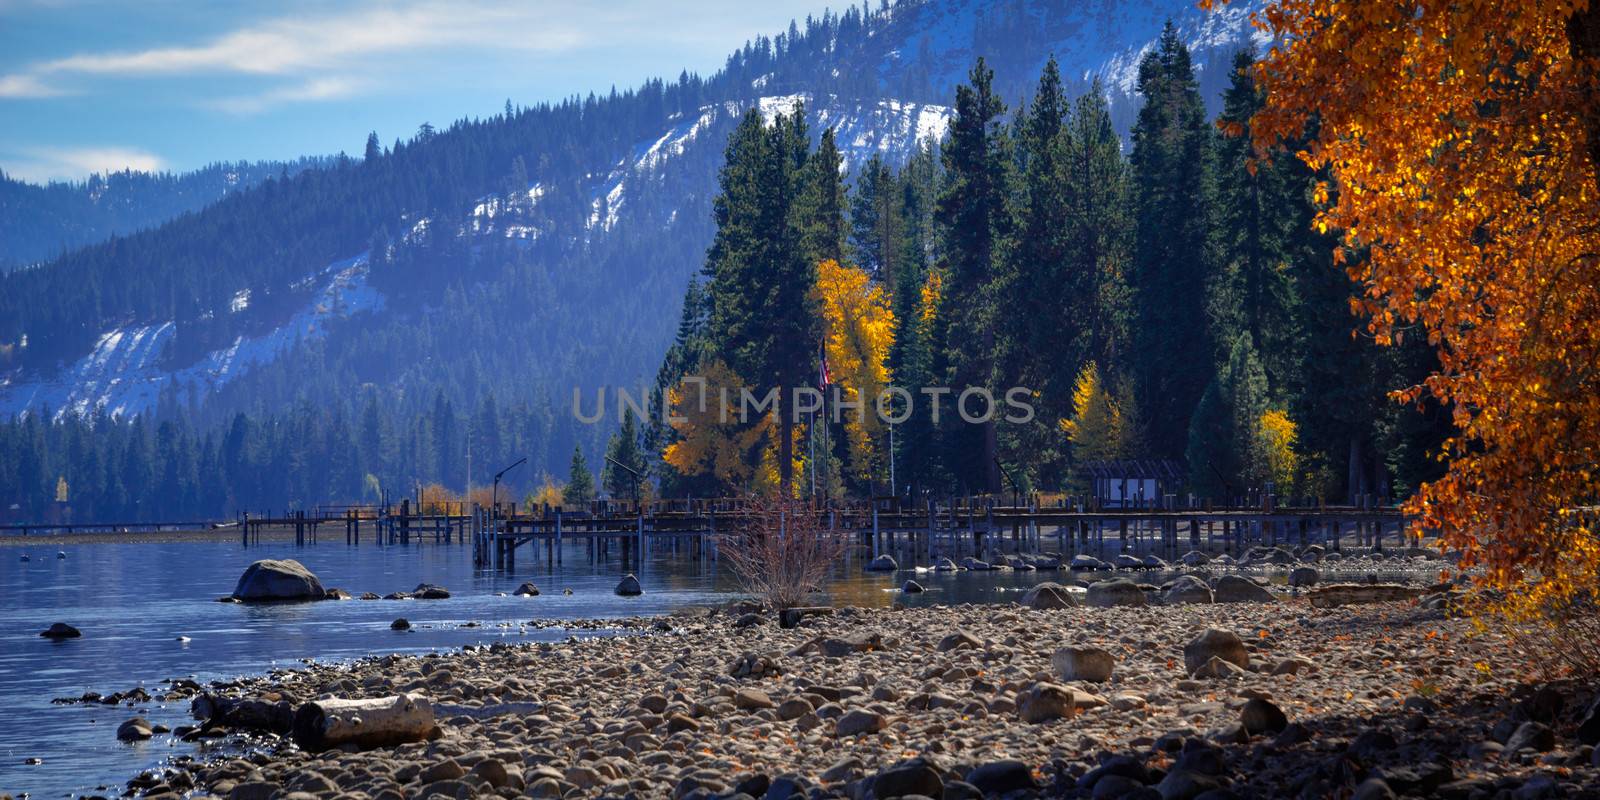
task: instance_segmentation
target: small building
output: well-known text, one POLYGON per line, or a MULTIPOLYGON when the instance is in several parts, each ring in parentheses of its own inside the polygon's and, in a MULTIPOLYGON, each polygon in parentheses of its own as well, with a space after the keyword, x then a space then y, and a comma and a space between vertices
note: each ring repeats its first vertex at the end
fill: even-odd
POLYGON ((1164 495, 1177 493, 1182 486, 1185 472, 1180 462, 1164 459, 1130 459, 1110 461, 1085 462, 1078 465, 1077 470, 1081 481, 1088 486, 1095 505, 1101 508, 1134 508, 1159 506, 1164 495))

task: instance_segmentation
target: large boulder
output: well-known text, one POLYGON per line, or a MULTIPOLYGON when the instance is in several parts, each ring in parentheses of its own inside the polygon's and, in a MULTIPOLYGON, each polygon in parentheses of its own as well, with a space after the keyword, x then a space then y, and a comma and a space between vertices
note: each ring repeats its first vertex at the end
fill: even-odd
POLYGON ((1192 550, 1183 555, 1180 559, 1185 565, 1192 567, 1204 566, 1210 562, 1211 558, 1202 552, 1192 550))
POLYGON ((1204 580, 1192 575, 1182 575, 1175 579, 1166 589, 1162 596, 1162 601, 1167 604, 1204 603, 1211 603, 1216 602, 1211 588, 1204 580))
POLYGON ((1114 563, 1118 569, 1143 569, 1145 566, 1144 561, 1140 558, 1131 554, 1123 553, 1116 556, 1114 563))
POLYGON ((870 572, 891 572, 898 571, 898 564, 892 556, 885 554, 872 559, 868 564, 865 569, 870 572))
POLYGON ((1045 582, 1036 585, 1024 594, 1020 602, 1025 607, 1035 609, 1050 609, 1075 607, 1080 605, 1077 599, 1070 590, 1060 584, 1052 582, 1045 582))
POLYGON ((1213 658, 1230 663, 1241 668, 1249 668, 1249 655, 1242 639, 1236 633, 1214 628, 1208 628, 1184 647, 1186 670, 1191 674, 1200 673, 1213 658))
POLYGON ((1069 646, 1058 649, 1052 656, 1052 664, 1060 678, 1065 681, 1082 681, 1100 683, 1110 679, 1117 661, 1111 653, 1101 648, 1089 646, 1084 647, 1069 646))
POLYGON ((637 596, 643 593, 642 587, 636 576, 630 573, 624 576, 615 588, 615 594, 623 596, 637 596))
POLYGON ((531 582, 523 582, 512 594, 515 596, 539 596, 541 593, 538 587, 531 582))
POLYGON ((1218 578, 1213 588, 1215 600, 1220 603, 1235 602, 1273 602, 1276 598, 1265 588, 1244 577, 1236 575, 1224 575, 1218 578))
POLYGON ((247 568, 238 581, 232 595, 233 599, 249 602, 297 601, 321 600, 326 599, 326 592, 316 575, 299 562, 291 559, 279 560, 268 559, 254 562, 247 568))
POLYGON ((1292 587, 1307 587, 1314 586, 1318 581, 1320 577, 1318 570, 1316 568, 1308 566, 1296 567, 1291 571, 1288 577, 1288 584, 1292 587))
POLYGON ((1095 582, 1087 589, 1087 602, 1089 606, 1096 607, 1131 606, 1143 606, 1147 602, 1143 590, 1133 581, 1123 578, 1095 582))
POLYGON ((940 572, 954 572, 960 569, 956 563, 947 557, 939 559, 934 566, 934 570, 940 572))

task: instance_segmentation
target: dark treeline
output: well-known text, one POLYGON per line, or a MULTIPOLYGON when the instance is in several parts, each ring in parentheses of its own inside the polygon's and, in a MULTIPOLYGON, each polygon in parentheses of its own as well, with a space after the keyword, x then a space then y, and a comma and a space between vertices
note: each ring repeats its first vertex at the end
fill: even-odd
MULTIPOLYGON (((1205 113, 1189 53, 1170 25, 1140 66, 1138 89, 1144 100, 1125 155, 1099 87, 1071 99, 1052 60, 1030 98, 1008 110, 982 58, 954 98, 955 117, 940 149, 926 148, 898 170, 876 159, 857 170, 846 213, 797 202, 787 209, 762 197, 815 197, 803 180, 807 153, 796 149, 798 171, 762 167, 761 147, 781 147, 783 121, 763 135, 759 119, 748 119, 730 141, 717 208, 718 233, 704 269, 706 285, 691 285, 678 337, 662 368, 661 384, 724 364, 756 388, 815 383, 819 334, 815 313, 777 298, 801 295, 816 271, 782 266, 794 257, 843 258, 866 270, 894 308, 894 342, 884 357, 893 384, 909 389, 986 387, 998 399, 1012 386, 1030 387, 1037 415, 1027 424, 961 422, 948 403, 937 425, 924 401, 894 435, 896 492, 999 492, 1011 485, 1050 490, 1080 487, 1077 463, 1118 459, 1169 459, 1187 467, 1189 492, 1220 499, 1271 483, 1279 494, 1340 500, 1355 493, 1401 496, 1434 473, 1425 453, 1444 433, 1445 415, 1395 406, 1384 393, 1417 380, 1429 364, 1425 348, 1375 348, 1349 310, 1352 283, 1331 260, 1332 240, 1312 230, 1314 176, 1288 151, 1259 160, 1247 145, 1250 119, 1263 100, 1249 77, 1250 54, 1238 55, 1220 119, 1205 113), (839 256, 803 246, 805 230, 848 230, 839 256)), ((667 493, 737 489, 745 476, 718 456, 706 470, 683 469, 670 458, 659 466, 667 493)), ((767 458, 752 431, 723 434, 748 462, 767 458)), ((828 491, 883 492, 889 474, 880 470, 828 491)), ((684 430, 656 427, 650 443, 663 448, 685 438, 684 430)), ((844 459, 846 433, 834 430, 820 440, 835 443, 828 459, 844 459)), ((696 454, 717 444, 691 432, 696 454)))
POLYGON ((82 181, 54 181, 41 186, 16 180, 0 172, 0 272, 60 256, 67 251, 108 238, 156 226, 184 213, 197 210, 229 194, 258 184, 267 179, 325 165, 326 158, 305 157, 289 162, 220 162, 186 173, 147 173, 128 170, 94 175, 82 181))

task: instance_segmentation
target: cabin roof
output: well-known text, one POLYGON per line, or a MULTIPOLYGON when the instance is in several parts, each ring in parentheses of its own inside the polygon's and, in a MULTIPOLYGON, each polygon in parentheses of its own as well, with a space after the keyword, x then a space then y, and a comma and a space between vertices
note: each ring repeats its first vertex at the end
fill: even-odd
POLYGON ((1181 481, 1184 471, 1181 464, 1175 460, 1165 459, 1129 459, 1119 460, 1081 462, 1077 467, 1081 474, 1095 478, 1130 479, 1154 479, 1164 481, 1181 481))

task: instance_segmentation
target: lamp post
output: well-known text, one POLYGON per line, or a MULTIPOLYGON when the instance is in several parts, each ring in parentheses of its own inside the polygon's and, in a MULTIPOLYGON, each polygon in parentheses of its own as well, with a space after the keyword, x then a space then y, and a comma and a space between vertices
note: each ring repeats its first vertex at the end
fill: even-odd
MULTIPOLYGON (((605 460, 614 466, 627 472, 632 478, 632 492, 638 515, 637 540, 635 557, 638 563, 638 567, 642 572, 644 560, 644 519, 642 505, 640 501, 639 483, 642 476, 640 472, 631 467, 620 462, 609 455, 604 455, 605 460)), ((626 569, 626 562, 623 567, 626 569)))
POLYGON ((504 475, 527 461, 527 457, 524 457, 496 473, 493 479, 493 484, 491 496, 491 530, 497 531, 497 517, 498 508, 497 499, 498 485, 504 475))

